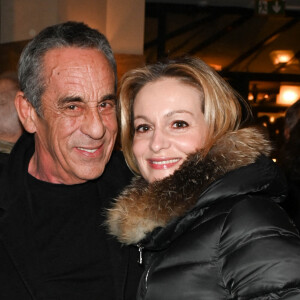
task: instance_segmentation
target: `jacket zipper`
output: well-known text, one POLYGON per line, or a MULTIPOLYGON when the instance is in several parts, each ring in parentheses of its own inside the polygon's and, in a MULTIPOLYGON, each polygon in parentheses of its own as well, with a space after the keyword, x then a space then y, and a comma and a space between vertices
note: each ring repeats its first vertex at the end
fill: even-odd
POLYGON ((144 248, 141 243, 138 243, 137 245, 139 253, 139 258, 137 262, 141 265, 143 264, 143 254, 142 252, 144 248))

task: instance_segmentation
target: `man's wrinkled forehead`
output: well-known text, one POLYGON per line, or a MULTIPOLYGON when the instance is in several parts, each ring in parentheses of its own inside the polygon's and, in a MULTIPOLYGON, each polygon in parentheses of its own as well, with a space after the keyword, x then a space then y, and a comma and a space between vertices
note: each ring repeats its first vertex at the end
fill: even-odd
POLYGON ((44 57, 44 82, 46 86, 53 82, 57 84, 64 84, 75 87, 84 84, 84 89, 110 89, 110 93, 114 92, 115 84, 115 78, 113 70, 103 53, 95 49, 67 48, 59 48, 57 49, 53 49, 47 52, 44 57))
POLYGON ((57 71, 58 76, 62 70, 70 70, 70 72, 79 71, 83 68, 87 71, 94 71, 96 70, 100 73, 104 73, 109 74, 114 77, 113 69, 109 62, 103 53, 97 49, 91 48, 66 47, 64 48, 55 48, 50 50, 46 52, 43 58, 43 62, 44 68, 50 68, 51 71, 57 71))

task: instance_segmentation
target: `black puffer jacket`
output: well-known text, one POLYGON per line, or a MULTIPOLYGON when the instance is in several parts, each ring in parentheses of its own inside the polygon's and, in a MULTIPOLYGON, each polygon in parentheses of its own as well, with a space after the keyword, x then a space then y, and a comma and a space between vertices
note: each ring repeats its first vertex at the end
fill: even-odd
POLYGON ((117 200, 113 209, 109 212, 108 223, 110 231, 122 242, 128 244, 140 244, 145 271, 140 283, 137 299, 165 300, 163 299, 182 300, 259 299, 300 299, 300 240, 296 230, 277 203, 284 199, 286 193, 284 180, 275 164, 265 156, 270 151, 268 144, 256 130, 248 128, 231 133, 221 139, 203 159, 201 152, 191 155, 178 171, 163 180, 149 184, 140 178, 134 181, 117 200))

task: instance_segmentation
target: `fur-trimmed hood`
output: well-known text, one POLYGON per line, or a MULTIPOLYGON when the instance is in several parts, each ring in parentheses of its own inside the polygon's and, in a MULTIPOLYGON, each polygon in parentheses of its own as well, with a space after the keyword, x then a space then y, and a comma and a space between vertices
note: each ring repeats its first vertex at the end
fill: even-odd
POLYGON ((149 184, 143 178, 139 177, 134 178, 132 182, 121 194, 108 212, 107 224, 110 233, 118 238, 119 241, 126 244, 134 244, 145 238, 146 234, 158 227, 164 227, 175 218, 182 216, 189 210, 194 207, 199 200, 199 196, 215 181, 229 172, 248 165, 254 163, 259 156, 264 155, 269 155, 271 150, 270 143, 266 140, 261 132, 257 129, 250 127, 231 132, 219 139, 205 157, 201 151, 190 155, 177 171, 172 175, 163 179, 149 184))

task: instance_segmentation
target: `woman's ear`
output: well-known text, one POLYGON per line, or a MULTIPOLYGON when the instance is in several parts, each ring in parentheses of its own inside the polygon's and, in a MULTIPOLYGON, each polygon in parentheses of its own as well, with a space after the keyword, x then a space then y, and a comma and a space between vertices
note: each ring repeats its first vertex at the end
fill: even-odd
POLYGON ((18 115, 21 122, 26 131, 30 133, 35 133, 36 131, 36 127, 35 123, 36 115, 37 115, 35 110, 29 101, 25 97, 23 92, 19 91, 16 95, 15 100, 15 104, 18 115))

